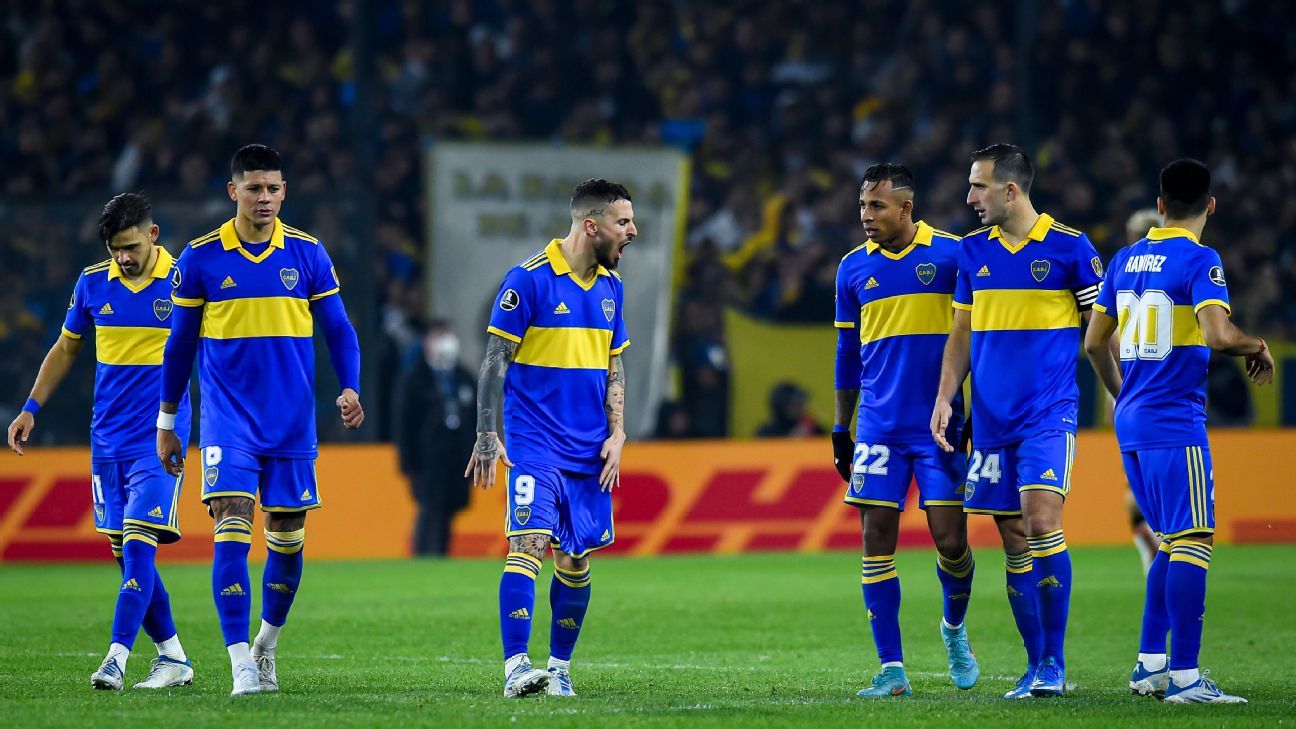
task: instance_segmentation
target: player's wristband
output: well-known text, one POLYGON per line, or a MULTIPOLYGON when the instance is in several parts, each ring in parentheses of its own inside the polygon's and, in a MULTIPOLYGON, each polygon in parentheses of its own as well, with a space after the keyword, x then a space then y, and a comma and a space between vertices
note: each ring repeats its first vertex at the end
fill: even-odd
POLYGON ((28 398, 21 411, 30 413, 34 415, 38 412, 42 405, 33 398, 28 398))
POLYGON ((176 414, 159 411, 156 426, 160 430, 165 430, 174 431, 175 429, 176 414))
POLYGON ((833 429, 833 433, 849 432, 849 429, 845 425, 839 424, 834 424, 833 429))

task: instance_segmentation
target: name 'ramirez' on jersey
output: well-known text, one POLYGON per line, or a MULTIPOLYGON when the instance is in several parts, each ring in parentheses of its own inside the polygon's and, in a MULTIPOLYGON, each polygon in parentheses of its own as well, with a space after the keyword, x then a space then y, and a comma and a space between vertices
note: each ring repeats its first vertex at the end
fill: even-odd
MULTIPOLYGON (((952 323, 952 303, 956 274, 956 254, 959 238, 919 221, 913 243, 895 254, 870 241, 846 254, 838 268, 835 327, 858 330, 862 366, 860 382, 836 382, 837 389, 860 389, 857 429, 858 440, 874 443, 931 443, 929 403, 935 399, 940 377, 942 354, 952 323)), ((961 431, 963 415, 962 394, 954 400, 950 431, 956 439, 961 431)))
POLYGON ((172 299, 177 306, 204 307, 199 337, 200 415, 200 446, 229 446, 260 456, 296 459, 315 458, 318 448, 315 417, 313 319, 309 303, 341 291, 330 257, 317 239, 276 220, 270 240, 257 254, 241 244, 232 221, 191 243, 178 259, 172 299), (274 366, 264 369, 254 364, 268 362, 274 366))
POLYGON ((554 239, 543 251, 508 271, 496 297, 488 332, 520 344, 506 373, 504 394, 504 427, 508 453, 513 461, 547 465, 584 474, 598 474, 602 466, 601 447, 609 435, 605 403, 609 358, 624 351, 630 344, 623 317, 624 288, 619 275, 600 266, 592 280, 582 283, 562 256, 559 239, 554 239))
POLYGON ((1121 451, 1208 446, 1205 409, 1207 366, 1210 354, 1195 314, 1206 306, 1218 305, 1229 311, 1229 298, 1220 257, 1216 251, 1200 244, 1191 232, 1180 228, 1152 228, 1145 238, 1116 252, 1094 309, 1117 319, 1123 384, 1115 408, 1115 425, 1121 451))
POLYGON ((1010 245, 996 225, 965 235, 958 254, 959 269, 953 307, 971 311, 972 417, 977 449, 1010 446, 1050 430, 1075 434, 1079 393, 1075 378, 1080 341, 1080 312, 1090 309, 1102 278, 1102 263, 1089 239, 1081 232, 1055 222, 1051 216, 1042 214, 1022 241, 1010 245))

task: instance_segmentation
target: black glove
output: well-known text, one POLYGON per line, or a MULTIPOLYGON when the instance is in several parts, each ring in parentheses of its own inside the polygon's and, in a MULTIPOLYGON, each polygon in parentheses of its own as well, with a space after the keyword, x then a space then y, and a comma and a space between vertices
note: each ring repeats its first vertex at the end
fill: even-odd
POLYGON ((834 431, 831 435, 834 458, 834 464, 838 473, 846 483, 850 483, 853 462, 855 445, 853 437, 849 431, 834 431))

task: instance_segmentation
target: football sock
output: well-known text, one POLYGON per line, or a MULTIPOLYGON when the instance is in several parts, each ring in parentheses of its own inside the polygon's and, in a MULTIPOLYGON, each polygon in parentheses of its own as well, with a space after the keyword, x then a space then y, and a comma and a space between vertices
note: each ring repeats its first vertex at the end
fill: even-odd
POLYGON ((128 649, 132 648, 151 600, 156 572, 154 561, 157 550, 157 541, 153 533, 147 529, 128 525, 123 531, 123 581, 118 594, 112 629, 112 641, 128 649))
MULTIPOLYGON (((152 595, 142 621, 142 626, 147 635, 157 644, 165 643, 177 636, 177 630, 171 610, 169 595, 157 570, 154 562, 154 574, 152 595)), ((178 639, 175 644, 179 653, 183 656, 183 651, 179 649, 178 639)), ((176 657, 171 653, 165 653, 169 657, 176 657)))
POLYGON ((130 648, 118 642, 113 641, 110 645, 109 649, 105 658, 110 658, 116 660, 120 668, 125 669, 131 650, 130 648))
POLYGON ((1033 564, 1032 572, 1038 592, 1040 621, 1044 636, 1044 657, 1053 657, 1060 666, 1065 666, 1064 647, 1068 617, 1072 578, 1072 567, 1063 532, 1061 529, 1038 536, 1028 537, 1033 564))
MULTIPOLYGON (((1204 616, 1207 575, 1213 546, 1197 542, 1177 541, 1172 544, 1166 579, 1166 597, 1170 626, 1170 656, 1169 665, 1172 672, 1197 669, 1204 616)), ((1176 679, 1176 685, 1187 685, 1176 679)))
POLYGON ((1174 685, 1182 688, 1197 682, 1200 678, 1200 674, 1197 668, 1170 671, 1170 677, 1174 685))
POLYGON ((212 571, 212 592, 226 646, 242 644, 246 647, 250 626, 251 601, 248 556, 251 540, 251 522, 243 517, 228 517, 216 522, 213 566, 212 571))
POLYGON ((550 603, 552 611, 550 657, 562 661, 570 661, 591 597, 591 581, 589 568, 580 571, 570 572, 555 566, 555 572, 551 582, 550 603))
MULTIPOLYGON (((1167 636, 1170 626, 1170 619, 1167 611, 1166 594, 1167 586, 1166 582, 1170 556, 1170 544, 1163 542, 1149 568, 1146 581, 1145 603, 1140 640, 1140 654, 1163 655, 1167 652, 1167 636)), ((1151 670, 1159 670, 1146 665, 1151 670)))
POLYGON ((155 643, 159 655, 178 661, 184 662, 188 660, 179 640, 178 635, 174 635, 164 641, 155 643))
POLYGON ((272 653, 277 639, 277 630, 272 638, 265 629, 265 624, 272 626, 283 626, 298 590, 302 576, 304 557, 303 552, 305 527, 294 531, 276 532, 268 530, 264 532, 267 545, 267 559, 262 578, 262 613, 263 627, 256 640, 257 645, 272 653))
POLYGON ((1010 605, 1018 631, 1022 637, 1029 665, 1034 666, 1038 665, 1041 659, 1044 647, 1043 635, 1038 608, 1038 593, 1032 573, 1032 559, 1030 551, 1020 554, 1006 554, 1006 589, 1010 605))
POLYGON ((899 623, 899 611, 901 599, 901 591, 893 555, 879 556, 866 556, 862 558, 862 591, 872 634, 879 658, 883 664, 904 661, 899 623))
POLYGON ((1153 654, 1139 652, 1138 662, 1142 664, 1145 669, 1152 672, 1157 672, 1166 668, 1167 662, 1167 657, 1165 653, 1153 654))
POLYGON ((520 552, 509 552, 499 586, 499 608, 503 653, 506 660, 527 652, 535 603, 535 583, 542 565, 541 560, 528 554, 520 552))
POLYGON ((952 560, 937 552, 937 575, 942 587, 944 620, 949 627, 958 627, 963 623, 968 609, 972 588, 975 565, 970 547, 965 547, 962 556, 952 560))
POLYGON ((243 663, 253 661, 250 651, 248 641, 244 641, 227 645, 227 651, 234 666, 243 663))

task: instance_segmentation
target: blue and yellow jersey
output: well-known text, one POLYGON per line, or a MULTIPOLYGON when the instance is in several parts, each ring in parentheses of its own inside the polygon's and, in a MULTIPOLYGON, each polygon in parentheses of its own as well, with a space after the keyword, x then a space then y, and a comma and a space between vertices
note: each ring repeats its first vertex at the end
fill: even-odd
MULTIPOLYGON (((921 220, 912 244, 894 254, 871 240, 848 253, 839 264, 836 287, 836 328, 858 332, 862 369, 858 386, 860 393, 856 439, 873 443, 931 443, 929 422, 939 383, 943 351, 952 323, 952 302, 956 277, 956 255, 960 237, 935 229, 921 220)), ((961 431, 963 410, 961 395, 954 405, 953 433, 961 431)), ((838 383, 839 389, 848 389, 845 382, 838 383)))
MULTIPOLYGON (((172 309, 170 280, 174 270, 174 258, 159 245, 150 275, 134 285, 123 277, 117 262, 110 260, 85 268, 76 283, 62 329, 62 335, 78 341, 94 333, 96 360, 96 377, 91 429, 92 461, 103 462, 141 458, 156 454, 157 393, 165 344, 170 331, 172 309)), ((175 431, 182 444, 188 442, 191 418, 187 393, 179 404, 175 431)))
POLYGON ((600 266, 592 281, 579 280, 562 255, 559 239, 554 239, 544 250, 507 272, 495 301, 488 332, 520 344, 505 379, 504 428, 507 451, 514 463, 540 464, 585 474, 598 473, 602 466, 600 447, 609 435, 605 401, 610 356, 623 352, 630 344, 623 316, 624 287, 619 275, 600 266))
POLYGON ((340 292, 340 283, 328 254, 316 238, 276 220, 269 243, 247 245, 239 240, 232 219, 216 230, 191 242, 177 262, 172 300, 178 306, 203 308, 199 338, 200 444, 233 447, 261 456, 295 459, 315 458, 318 448, 315 417, 313 322, 311 302, 340 292))
POLYGON ((1040 433, 1056 430, 1076 433, 1078 401, 1076 366, 1079 353, 1080 314, 1092 306, 1102 275, 1102 262, 1088 238, 1082 232, 1057 223, 1044 213, 1021 242, 1010 246, 996 225, 965 235, 958 254, 958 278, 952 306, 971 312, 971 378, 974 437, 976 448, 994 448, 1013 445, 1040 433))
POLYGON ((1205 306, 1218 305, 1230 311, 1228 292, 1219 253, 1199 243, 1191 232, 1180 228, 1152 228, 1145 238, 1118 251, 1113 258, 1094 309, 1117 319, 1123 385, 1115 406, 1115 427, 1122 451, 1207 445, 1205 404, 1207 369, 1209 355, 1196 314, 1205 306))

